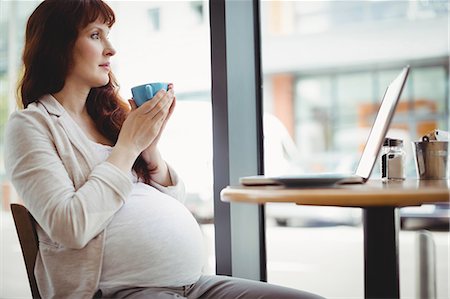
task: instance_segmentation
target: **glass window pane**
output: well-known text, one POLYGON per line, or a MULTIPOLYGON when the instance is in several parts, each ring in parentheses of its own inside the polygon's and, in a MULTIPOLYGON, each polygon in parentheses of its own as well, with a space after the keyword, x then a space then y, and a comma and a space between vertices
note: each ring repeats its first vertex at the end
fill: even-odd
MULTIPOLYGON (((449 130, 449 40, 448 23, 449 1, 262 1, 261 5, 261 44, 264 97, 264 113, 276 118, 289 135, 283 139, 293 141, 290 153, 280 160, 280 152, 265 150, 265 167, 266 174, 279 173, 282 169, 275 167, 284 163, 284 174, 331 171, 351 173, 355 170, 386 88, 406 64, 412 67, 387 136, 403 139, 407 158, 406 175, 413 180, 416 176, 411 142, 433 129, 449 130)), ((363 297, 363 288, 351 283, 361 278, 363 265, 358 262, 351 271, 334 260, 330 264, 334 269, 322 268, 323 255, 334 255, 336 251, 314 255, 310 248, 298 249, 297 256, 310 255, 308 260, 289 256, 289 250, 275 245, 283 236, 287 243, 301 235, 311 235, 326 231, 334 241, 332 246, 343 246, 345 252, 355 251, 355 244, 340 238, 343 233, 342 224, 350 225, 344 230, 358 240, 359 250, 344 258, 345 264, 350 263, 351 255, 362 254, 360 210, 356 209, 293 206, 280 204, 267 205, 268 281, 312 291, 331 298, 363 297), (324 284, 324 273, 334 271, 333 278, 339 277, 339 287, 333 288, 335 280, 331 278, 324 284), (282 228, 284 224, 293 227, 290 234, 282 228), (341 278, 342 271, 350 274, 351 279, 341 278), (288 261, 297 265, 292 268, 284 267, 288 261), (292 279, 295 272, 297 279, 292 279)), ((271 138, 265 145, 265 149, 286 143, 271 138)), ((377 161, 371 178, 380 178, 379 161, 377 161)), ((448 290, 442 286, 437 292, 446 297, 448 290)), ((449 279, 445 268, 439 275, 443 279, 449 279)), ((264 127, 264 135, 270 134, 272 125, 264 127)), ((411 285, 414 281, 409 277, 401 283, 411 285)), ((402 295, 414 297, 410 290, 404 291, 402 295)), ((322 239, 318 238, 311 242, 323 245, 322 239)))

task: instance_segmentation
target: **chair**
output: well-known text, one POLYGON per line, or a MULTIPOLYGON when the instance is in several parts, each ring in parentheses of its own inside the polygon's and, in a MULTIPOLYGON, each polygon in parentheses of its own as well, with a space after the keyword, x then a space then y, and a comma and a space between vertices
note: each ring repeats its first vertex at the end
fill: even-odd
POLYGON ((41 299, 38 289, 34 273, 34 268, 39 247, 38 239, 35 226, 36 222, 35 220, 29 212, 23 205, 17 204, 11 204, 11 209, 15 224, 16 229, 20 243, 26 267, 29 282, 31 290, 32 298, 37 299, 41 299))

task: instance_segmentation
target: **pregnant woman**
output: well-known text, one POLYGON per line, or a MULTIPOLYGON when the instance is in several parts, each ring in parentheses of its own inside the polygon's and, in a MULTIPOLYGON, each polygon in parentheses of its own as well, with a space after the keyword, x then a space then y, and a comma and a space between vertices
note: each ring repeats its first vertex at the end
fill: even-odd
POLYGON ((38 288, 42 298, 301 298, 319 298, 313 294, 269 284, 223 276, 202 274, 204 255, 202 236, 196 221, 182 203, 184 196, 183 183, 176 173, 163 159, 158 149, 158 142, 175 106, 175 98, 173 85, 157 94, 138 108, 132 99, 127 103, 118 96, 118 86, 111 70, 110 62, 116 52, 107 37, 116 18, 110 7, 100 0, 46 0, 39 5, 28 19, 23 57, 24 71, 18 90, 20 109, 11 115, 6 131, 5 165, 7 173, 18 193, 37 222, 39 250, 35 267, 38 288))

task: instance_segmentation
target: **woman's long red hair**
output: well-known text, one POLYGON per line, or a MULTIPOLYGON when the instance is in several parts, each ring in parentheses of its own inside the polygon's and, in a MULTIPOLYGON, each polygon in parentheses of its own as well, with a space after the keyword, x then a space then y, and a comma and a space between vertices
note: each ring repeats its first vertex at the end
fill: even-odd
MULTIPOLYGON (((23 60, 24 72, 18 86, 19 105, 25 108, 31 103, 37 101, 42 95, 57 93, 64 87, 66 77, 73 63, 73 50, 75 42, 81 29, 100 18, 110 27, 115 23, 115 15, 111 8, 101 0, 44 0, 35 10, 30 17, 27 24, 23 60)), ((114 75, 110 72, 108 85, 91 89, 86 102, 88 112, 94 121, 98 130, 113 143, 116 143, 122 125, 130 109, 128 105, 121 98, 118 93, 119 87, 114 75)), ((140 155, 132 167, 140 178, 149 184, 150 178, 146 163, 140 155)))

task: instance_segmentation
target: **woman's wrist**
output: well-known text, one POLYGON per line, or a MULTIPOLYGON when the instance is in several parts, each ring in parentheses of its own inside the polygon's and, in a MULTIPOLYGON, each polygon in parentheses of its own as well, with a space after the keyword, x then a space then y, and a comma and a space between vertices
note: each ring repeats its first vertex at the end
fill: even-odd
POLYGON ((138 155, 138 153, 133 152, 129 147, 125 147, 121 146, 117 143, 113 148, 111 153, 107 160, 108 162, 113 164, 123 171, 123 172, 127 173, 131 170, 134 163, 138 155))
POLYGON ((162 157, 157 149, 150 152, 144 150, 143 155, 144 160, 147 164, 147 168, 151 177, 151 179, 159 184, 164 186, 168 186, 172 185, 172 183, 168 167, 165 161, 162 157))

